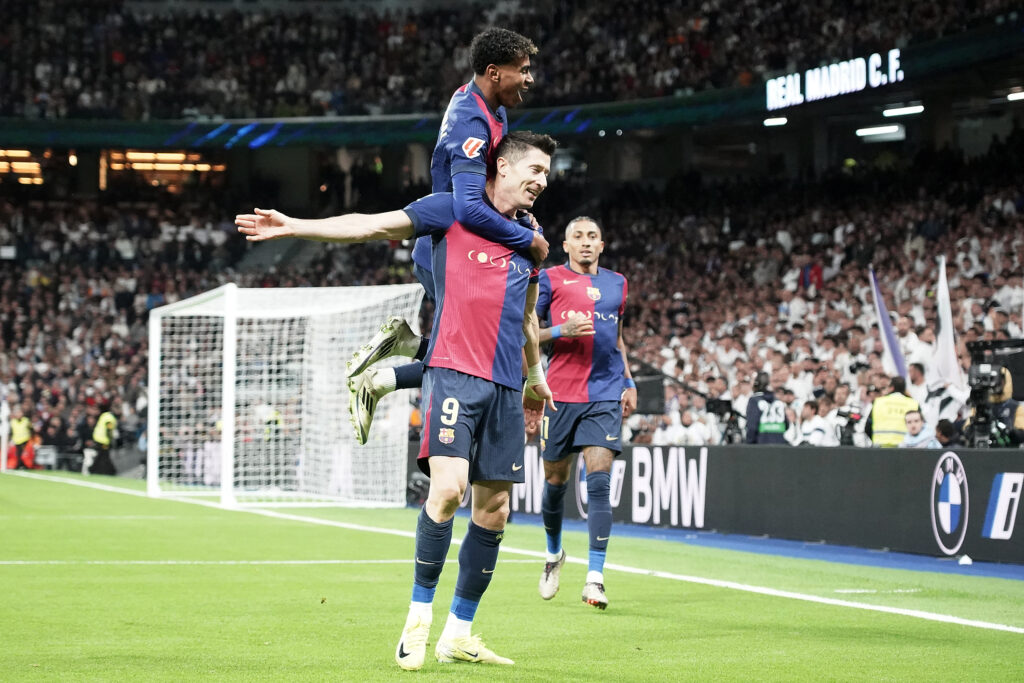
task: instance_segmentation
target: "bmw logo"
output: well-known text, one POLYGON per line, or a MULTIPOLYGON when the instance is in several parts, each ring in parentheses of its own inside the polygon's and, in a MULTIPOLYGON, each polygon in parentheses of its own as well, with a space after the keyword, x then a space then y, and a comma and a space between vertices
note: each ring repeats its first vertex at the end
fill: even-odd
POLYGON ((963 543, 967 529, 969 505, 968 484, 963 464, 955 453, 947 452, 942 455, 937 463, 933 474, 931 488, 931 515, 933 532, 938 545, 942 552, 949 556, 955 555, 963 543))

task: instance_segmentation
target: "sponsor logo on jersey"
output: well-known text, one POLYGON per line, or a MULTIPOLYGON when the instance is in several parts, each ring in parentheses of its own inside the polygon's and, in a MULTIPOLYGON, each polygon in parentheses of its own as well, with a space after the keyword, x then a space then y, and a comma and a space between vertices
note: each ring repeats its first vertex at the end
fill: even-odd
POLYGON ((619 317, 617 313, 604 313, 596 311, 583 311, 568 310, 560 312, 560 318, 564 321, 576 315, 583 315, 589 320, 609 321, 618 323, 619 317))
POLYGON ((468 158, 476 158, 486 143, 484 140, 474 137, 469 137, 463 142, 462 149, 468 158))
POLYGON ((948 556, 955 555, 963 544, 967 529, 969 506, 969 496, 967 476, 962 463, 954 452, 946 452, 939 458, 933 473, 931 490, 931 514, 933 533, 940 550, 948 556))
POLYGON ((599 288, 595 287, 591 287, 587 286, 587 294, 590 299, 597 301, 601 299, 601 294, 599 288))
POLYGON ((569 280, 563 279, 562 283, 565 285, 573 284, 578 282, 578 280, 572 279, 574 280, 569 280))
POLYGON ((452 428, 439 428, 438 439, 441 443, 446 444, 450 444, 454 442, 455 438, 455 430, 452 428))
POLYGON ((530 266, 517 263, 514 259, 507 256, 493 256, 483 251, 472 249, 467 252, 467 259, 475 263, 482 265, 489 265, 500 268, 512 270, 521 275, 530 276, 532 271, 530 266))

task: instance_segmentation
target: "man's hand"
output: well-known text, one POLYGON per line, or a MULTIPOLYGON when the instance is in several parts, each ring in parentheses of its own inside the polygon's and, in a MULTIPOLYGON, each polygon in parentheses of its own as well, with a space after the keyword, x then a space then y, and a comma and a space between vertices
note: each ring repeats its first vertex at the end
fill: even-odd
POLYGON ((576 312, 563 323, 559 327, 560 337, 570 337, 591 336, 595 334, 594 327, 592 319, 587 318, 585 314, 576 312))
POLYGON ((236 215, 235 222, 239 233, 246 235, 247 241, 264 241, 293 236, 293 232, 288 226, 290 218, 279 211, 255 208, 253 214, 236 215))
POLYGON ((628 387, 623 391, 621 399, 623 420, 624 419, 628 418, 633 412, 636 409, 638 397, 637 390, 635 387, 628 387))
POLYGON ((542 418, 545 406, 549 407, 553 411, 557 411, 553 401, 553 396, 546 382, 533 385, 525 384, 523 392, 523 401, 524 413, 527 429, 534 429, 542 418))
POLYGON ((549 244, 540 232, 535 231, 532 242, 529 248, 530 257, 536 265, 540 265, 547 257, 549 250, 549 244))

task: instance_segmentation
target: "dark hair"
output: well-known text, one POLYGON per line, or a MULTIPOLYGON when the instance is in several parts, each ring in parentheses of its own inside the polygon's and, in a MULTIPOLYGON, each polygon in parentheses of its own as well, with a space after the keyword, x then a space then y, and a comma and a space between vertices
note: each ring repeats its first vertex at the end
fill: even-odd
POLYGON ((568 238, 569 233, 574 225, 580 222, 592 222, 597 228, 599 235, 603 236, 603 231, 599 223, 594 219, 585 215, 580 215, 570 220, 567 224, 565 230, 566 237, 568 238))
POLYGON ((817 401, 813 399, 809 399, 804 403, 804 407, 811 407, 813 412, 817 413, 819 405, 817 401))
POLYGON ((952 439, 955 433, 955 428, 952 422, 947 419, 940 419, 936 426, 936 434, 948 439, 952 439))
POLYGON ((531 40, 515 32, 501 28, 491 28, 484 31, 473 38, 470 47, 471 64, 475 74, 481 75, 485 73, 489 65, 493 64, 499 66, 510 64, 530 55, 537 54, 537 48, 531 40))
POLYGON ((925 369, 923 364, 916 362, 910 364, 911 369, 912 368, 916 368, 922 375, 925 373, 925 369))
POLYGON ((906 389, 906 380, 901 376, 895 376, 890 381, 890 385, 894 393, 905 393, 906 389))
POLYGON ((911 414, 915 414, 915 413, 923 419, 923 415, 921 411, 916 409, 914 410, 910 410, 905 413, 904 418, 909 415, 911 414))
POLYGON ((558 146, 557 141, 549 135, 534 133, 530 131, 512 131, 502 138, 495 151, 495 160, 499 157, 505 158, 509 163, 515 163, 532 148, 538 149, 549 156, 553 156, 558 146))

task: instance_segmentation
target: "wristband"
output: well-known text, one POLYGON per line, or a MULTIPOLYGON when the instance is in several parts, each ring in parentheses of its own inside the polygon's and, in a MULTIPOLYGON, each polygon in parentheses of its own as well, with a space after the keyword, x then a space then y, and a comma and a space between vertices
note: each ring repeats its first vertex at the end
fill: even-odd
POLYGON ((631 388, 635 389, 636 388, 636 384, 634 380, 630 377, 625 377, 627 378, 624 378, 626 388, 631 388))
POLYGON ((541 384, 546 383, 546 380, 542 364, 538 363, 528 368, 527 383, 530 386, 535 386, 541 384))
POLYGON ((551 333, 551 338, 552 340, 560 338, 562 336, 561 331, 561 325, 559 325, 550 327, 551 333))

